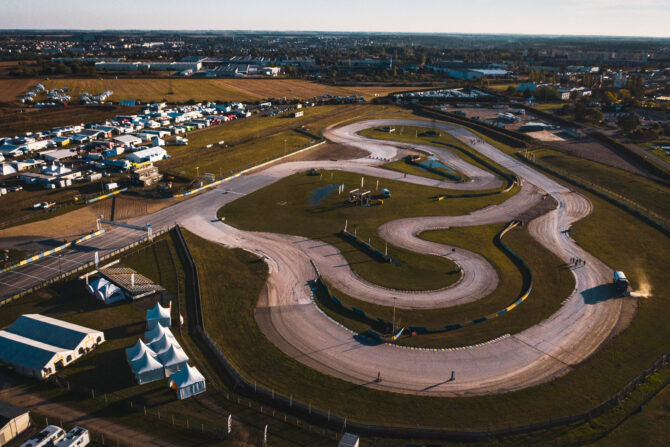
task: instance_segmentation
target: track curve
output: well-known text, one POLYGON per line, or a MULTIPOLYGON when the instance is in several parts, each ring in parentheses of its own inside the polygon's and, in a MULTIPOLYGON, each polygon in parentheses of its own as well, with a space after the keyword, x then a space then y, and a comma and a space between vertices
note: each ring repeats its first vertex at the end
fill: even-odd
MULTIPOLYGON (((358 384, 395 392, 443 396, 487 394, 515 390, 541 383, 564 373, 594 352, 613 331, 621 313, 621 301, 612 299, 609 284, 611 269, 579 247, 568 235, 570 224, 590 214, 592 204, 586 199, 486 143, 464 128, 446 123, 433 123, 421 120, 373 120, 327 130, 325 135, 333 141, 370 151, 372 158, 335 162, 295 162, 282 164, 248 176, 189 201, 193 212, 179 219, 186 228, 207 239, 253 251, 266 257, 270 270, 265 297, 259 304, 256 320, 267 337, 287 354, 320 371, 358 384), (312 257, 326 279, 347 293, 353 288, 362 288, 362 294, 350 293, 361 299, 388 300, 389 291, 347 276, 350 269, 328 269, 326 244, 301 237, 238 230, 213 219, 219 207, 243 194, 257 190, 287 175, 314 167, 347 170, 434 186, 436 181, 395 173, 375 167, 383 159, 393 158, 406 143, 382 142, 362 137, 356 133, 365 128, 386 125, 427 127, 429 123, 463 141, 488 158, 522 178, 523 187, 519 193, 500 205, 486 208, 466 216, 404 219, 387 223, 380 228, 380 235, 407 249, 440 254, 446 247, 417 239, 416 235, 424 230, 459 225, 481 225, 509 220, 530 207, 546 193, 557 199, 558 208, 532 221, 528 226, 532 236, 566 262, 573 256, 585 259, 587 264, 574 270, 576 289, 556 313, 543 322, 520 333, 473 349, 454 351, 428 351, 407 349, 385 344, 373 345, 359 341, 347 330, 335 324, 312 303, 307 283, 315 277, 309 261, 312 257), (385 379, 380 384, 373 381, 379 371, 385 379), (457 380, 448 381, 453 370, 457 380), (239 194, 226 193, 227 188, 239 194)), ((407 306, 416 306, 418 295, 433 296, 425 299, 424 307, 451 305, 469 301, 468 295, 458 296, 459 287, 469 287, 481 295, 493 279, 482 266, 472 265, 481 274, 469 284, 460 284, 443 290, 407 296, 407 306)), ((493 183, 489 177, 451 161, 437 148, 427 146, 420 148, 436 155, 447 164, 466 174, 472 182, 451 184, 441 181, 450 188, 487 188, 493 183)), ((459 262, 475 262, 476 254, 471 257, 459 262)))

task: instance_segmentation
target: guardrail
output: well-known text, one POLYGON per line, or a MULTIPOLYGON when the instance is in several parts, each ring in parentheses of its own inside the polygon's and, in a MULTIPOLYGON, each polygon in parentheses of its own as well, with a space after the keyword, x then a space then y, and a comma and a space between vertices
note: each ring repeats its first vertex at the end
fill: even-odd
MULTIPOLYGON (((20 292, 12 296, 0 301, 0 306, 4 305, 10 302, 32 293, 46 286, 62 280, 72 275, 87 269, 95 265, 95 261, 90 261, 90 262, 82 264, 76 268, 67 271, 47 280, 45 280, 34 286, 20 292)), ((145 236, 132 243, 120 248, 100 257, 99 260, 101 262, 116 256, 128 250, 163 234, 170 230, 173 227, 165 227, 155 232, 151 237, 145 236)))
POLYGON ((189 196, 206 190, 215 187, 232 180, 252 171, 277 162, 287 158, 312 149, 325 143, 326 139, 317 143, 287 154, 269 160, 242 170, 228 177, 221 179, 200 187, 181 193, 171 195, 167 198, 177 198, 189 196))
POLYGON ((106 230, 102 229, 78 239, 59 246, 22 260, 15 264, 11 266, 4 269, 0 269, 0 273, 3 273, 18 267, 22 266, 58 252, 71 247, 82 242, 89 240, 99 235, 103 234, 106 230))
MULTIPOLYGON (((493 439, 500 439, 515 435, 523 435, 557 427, 586 422, 604 413, 617 406, 652 375, 670 361, 670 353, 663 356, 648 369, 632 380, 618 392, 599 405, 581 413, 524 425, 495 430, 450 430, 435 428, 424 428, 368 424, 359 422, 322 410, 288 396, 283 395, 256 383, 248 381, 227 359, 207 333, 204 326, 196 265, 177 226, 177 240, 182 251, 186 255, 188 267, 187 276, 192 276, 191 293, 190 299, 197 309, 195 316, 197 326, 195 331, 213 353, 217 362, 233 382, 235 390, 269 406, 301 418, 319 426, 338 431, 347 431, 370 437, 377 436, 412 439, 437 439, 453 441, 489 441, 493 439)), ((634 414, 634 410, 626 414, 624 418, 634 414)), ((583 438, 591 440, 594 436, 583 438)))
POLYGON ((390 263, 394 260, 387 254, 383 253, 379 250, 375 249, 372 245, 359 239, 356 235, 350 233, 344 230, 341 230, 340 233, 343 237, 347 239, 356 245, 360 246, 366 251, 377 257, 381 260, 385 262, 390 263))
MULTIPOLYGON (((445 326, 430 328, 431 327, 408 326, 407 329, 418 334, 440 333, 462 328, 497 318, 513 310, 526 300, 529 296, 532 290, 533 280, 531 270, 522 258, 506 245, 502 241, 502 237, 510 231, 520 225, 520 221, 515 220, 510 222, 496 235, 495 244, 500 246, 502 250, 508 255, 519 268, 524 279, 524 284, 523 289, 519 297, 510 305, 496 312, 464 322, 445 325, 445 326)), ((351 312, 364 319, 370 326, 380 326, 387 329, 392 327, 392 323, 379 317, 367 315, 364 311, 353 306, 347 305, 335 296, 331 294, 328 286, 321 276, 317 267, 313 261, 310 261, 315 271, 317 278, 316 283, 322 286, 325 291, 326 295, 336 306, 345 311, 351 312)), ((342 233, 355 240, 380 256, 384 255, 365 243, 359 240, 353 235, 342 231, 342 233)), ((380 338, 379 334, 371 333, 376 338, 380 338)))
POLYGON ((112 197, 128 190, 128 189, 129 188, 126 187, 119 189, 104 195, 98 196, 88 200, 84 203, 88 204, 92 203, 112 197))

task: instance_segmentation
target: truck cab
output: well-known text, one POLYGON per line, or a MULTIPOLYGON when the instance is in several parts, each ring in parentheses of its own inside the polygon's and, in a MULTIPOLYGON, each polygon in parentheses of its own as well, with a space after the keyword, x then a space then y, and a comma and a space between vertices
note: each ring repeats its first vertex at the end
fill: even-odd
POLYGON ((625 275, 622 271, 614 271, 613 280, 613 284, 617 292, 622 296, 629 295, 629 283, 625 275))

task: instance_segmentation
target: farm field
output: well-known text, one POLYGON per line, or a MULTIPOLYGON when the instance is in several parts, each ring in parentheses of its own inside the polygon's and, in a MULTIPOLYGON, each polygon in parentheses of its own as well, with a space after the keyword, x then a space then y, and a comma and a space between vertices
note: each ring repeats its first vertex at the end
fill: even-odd
POLYGON ((20 99, 21 95, 40 81, 47 89, 68 88, 73 101, 77 101, 82 92, 97 94, 113 89, 114 93, 109 99, 115 103, 120 100, 135 99, 145 102, 167 101, 173 103, 193 101, 215 101, 220 102, 235 101, 248 102, 259 101, 266 98, 293 98, 306 99, 327 94, 334 96, 363 96, 370 99, 376 96, 384 96, 392 92, 411 90, 416 90, 416 87, 389 86, 334 86, 297 79, 226 79, 142 78, 53 78, 46 81, 42 79, 0 79, 0 102, 11 102, 20 99))

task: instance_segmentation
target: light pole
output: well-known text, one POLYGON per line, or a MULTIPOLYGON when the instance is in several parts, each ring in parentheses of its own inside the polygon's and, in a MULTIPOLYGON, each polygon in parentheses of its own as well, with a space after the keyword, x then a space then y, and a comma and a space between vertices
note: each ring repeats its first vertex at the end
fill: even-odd
POLYGON ((284 139, 284 152, 285 156, 287 152, 286 145, 287 141, 288 140, 284 139))
POLYGON ((392 330, 393 336, 395 333, 395 323, 396 307, 396 303, 397 297, 393 297, 393 304, 394 302, 393 309, 393 315, 392 326, 392 330))

